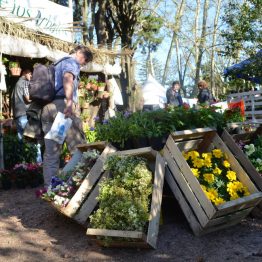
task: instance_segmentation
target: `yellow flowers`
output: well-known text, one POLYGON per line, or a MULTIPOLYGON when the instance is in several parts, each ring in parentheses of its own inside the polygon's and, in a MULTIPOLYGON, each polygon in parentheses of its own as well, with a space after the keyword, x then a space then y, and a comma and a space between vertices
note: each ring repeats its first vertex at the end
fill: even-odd
POLYGON ((214 170, 213 168, 213 173, 216 175, 220 175, 222 172, 223 171, 219 168, 217 166, 214 170))
POLYGON ((223 156, 223 154, 221 150, 219 149, 214 149, 213 151, 212 149, 212 154, 213 152, 214 157, 218 158, 222 158, 223 156))
POLYGON ((229 168, 230 168, 230 163, 226 160, 224 160, 223 163, 224 167, 229 168))
POLYGON ((194 158, 193 161, 193 166, 196 168, 200 168, 204 166, 204 160, 199 158, 194 158))
POLYGON ((235 181, 237 179, 236 174, 234 171, 229 171, 231 170, 227 171, 227 175, 226 173, 227 178, 231 181, 235 181))
POLYGON ((248 195, 250 194, 247 188, 239 181, 238 181, 236 172, 230 169, 231 166, 228 160, 226 155, 219 149, 214 149, 210 152, 205 152, 201 154, 194 150, 187 152, 182 153, 191 169, 192 173, 198 180, 203 191, 208 199, 215 205, 220 205, 228 201, 234 200, 248 195))
POLYGON ((209 173, 205 173, 204 175, 203 173, 203 177, 205 181, 209 184, 212 184, 215 180, 215 178, 213 174, 209 173))
POLYGON ((191 170, 195 177, 199 178, 199 173, 198 169, 192 168, 191 169, 191 170))

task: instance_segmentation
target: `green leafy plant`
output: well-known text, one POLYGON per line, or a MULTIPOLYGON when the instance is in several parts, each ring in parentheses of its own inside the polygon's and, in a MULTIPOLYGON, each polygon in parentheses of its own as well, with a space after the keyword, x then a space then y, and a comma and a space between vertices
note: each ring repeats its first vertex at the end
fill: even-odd
POLYGON ((34 163, 36 162, 37 154, 37 147, 35 144, 27 143, 23 141, 19 141, 16 134, 6 134, 8 135, 4 135, 3 141, 4 147, 4 164, 6 169, 10 169, 14 167, 16 164, 21 163, 34 163))
POLYGON ((149 218, 149 214, 150 196, 152 192, 152 172, 148 169, 146 160, 140 157, 115 155, 107 158, 104 168, 112 174, 112 178, 108 179, 101 183, 100 190, 98 198, 99 202, 99 209, 91 216, 90 221, 93 228, 120 230, 125 230, 144 231, 149 218))
POLYGON ((9 66, 10 70, 12 68, 19 68, 20 66, 19 62, 17 61, 11 61, 9 62, 9 66))

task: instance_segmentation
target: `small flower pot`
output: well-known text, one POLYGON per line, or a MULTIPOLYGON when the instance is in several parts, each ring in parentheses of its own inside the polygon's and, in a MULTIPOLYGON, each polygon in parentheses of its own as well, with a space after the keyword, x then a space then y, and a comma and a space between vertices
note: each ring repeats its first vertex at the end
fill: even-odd
POLYGON ((102 98, 103 98, 104 91, 98 91, 98 93, 97 97, 101 99, 102 98))
POLYGON ((92 87, 91 83, 87 83, 85 87, 87 90, 91 90, 92 88, 92 87))
POLYGON ((134 149, 146 147, 150 146, 149 141, 147 137, 137 137, 132 139, 134 149))
POLYGON ((10 72, 12 76, 20 76, 21 74, 22 69, 18 67, 12 67, 14 68, 9 68, 10 72))
POLYGON ((105 85, 103 86, 98 86, 98 91, 100 92, 105 90, 105 85))

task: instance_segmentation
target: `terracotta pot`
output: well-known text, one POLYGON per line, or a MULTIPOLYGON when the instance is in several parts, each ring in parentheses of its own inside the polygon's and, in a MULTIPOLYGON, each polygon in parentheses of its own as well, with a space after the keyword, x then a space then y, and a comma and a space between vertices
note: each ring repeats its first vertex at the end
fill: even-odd
POLYGON ((12 76, 20 76, 21 74, 22 69, 18 67, 16 68, 9 68, 10 71, 12 76))
POLYGON ((91 83, 87 83, 85 87, 87 90, 91 90, 92 88, 92 87, 91 83))
POLYGON ((105 85, 103 86, 98 86, 98 91, 100 92, 105 90, 105 85))
POLYGON ((90 85, 92 86, 92 90, 97 91, 98 90, 98 86, 95 84, 90 85))

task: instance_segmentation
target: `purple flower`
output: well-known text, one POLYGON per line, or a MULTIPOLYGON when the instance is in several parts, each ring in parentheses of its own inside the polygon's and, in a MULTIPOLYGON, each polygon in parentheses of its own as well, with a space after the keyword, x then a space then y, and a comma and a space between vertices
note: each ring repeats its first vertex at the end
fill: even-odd
POLYGON ((52 176, 51 183, 51 187, 52 189, 55 188, 59 185, 63 183, 63 181, 59 178, 55 176, 52 176))
POLYGON ((93 131, 96 129, 94 127, 89 127, 91 128, 88 130, 93 131))
POLYGON ((94 116, 94 121, 98 122, 100 119, 97 115, 95 118, 94 116))
POLYGON ((110 122, 106 119, 104 119, 103 122, 103 124, 108 124, 110 122))
POLYGON ((128 118, 131 114, 131 112, 125 111, 124 116, 126 118, 128 118))

